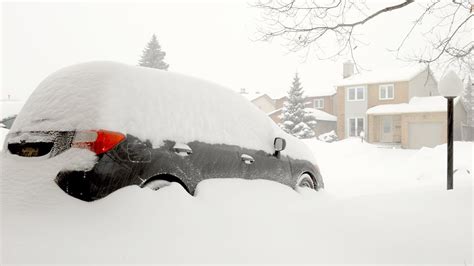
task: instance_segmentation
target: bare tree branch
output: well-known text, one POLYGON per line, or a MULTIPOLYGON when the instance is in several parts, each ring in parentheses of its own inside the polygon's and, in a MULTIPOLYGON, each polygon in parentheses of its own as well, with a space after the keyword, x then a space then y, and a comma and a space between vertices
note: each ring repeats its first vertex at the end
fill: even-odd
MULTIPOLYGON (((259 2, 252 5, 262 11, 263 24, 259 26, 260 40, 270 41, 274 38, 284 39, 290 52, 295 52, 305 49, 312 49, 317 59, 332 59, 343 56, 350 56, 359 70, 354 50, 362 43, 358 38, 363 30, 363 25, 384 14, 407 7, 415 2, 414 0, 405 0, 393 5, 389 5, 371 12, 364 1, 350 0, 255 0, 259 2), (357 34, 353 33, 357 27, 357 34)), ((464 64, 468 69, 472 69, 473 61, 473 52, 472 37, 465 37, 471 33, 467 23, 472 19, 473 6, 469 0, 453 0, 449 1, 435 0, 430 0, 418 5, 420 13, 394 50, 389 50, 394 52, 397 59, 426 64, 438 63, 443 64, 464 64), (400 58, 400 54, 406 49, 405 45, 415 38, 422 51, 405 59, 400 58), (428 25, 432 26, 425 32, 420 32, 428 25), (422 38, 425 42, 419 42, 422 38)))

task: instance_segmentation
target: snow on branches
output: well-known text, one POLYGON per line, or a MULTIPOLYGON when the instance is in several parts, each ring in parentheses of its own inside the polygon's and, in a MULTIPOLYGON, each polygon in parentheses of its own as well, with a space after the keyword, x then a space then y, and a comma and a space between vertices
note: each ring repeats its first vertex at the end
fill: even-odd
POLYGON ((305 99, 303 96, 303 89, 301 83, 299 79, 298 74, 295 75, 292 85, 288 94, 288 101, 285 102, 282 111, 282 122, 280 126, 284 131, 298 138, 310 138, 315 137, 315 132, 311 129, 316 126, 316 121, 313 116, 312 116, 305 111, 305 99))

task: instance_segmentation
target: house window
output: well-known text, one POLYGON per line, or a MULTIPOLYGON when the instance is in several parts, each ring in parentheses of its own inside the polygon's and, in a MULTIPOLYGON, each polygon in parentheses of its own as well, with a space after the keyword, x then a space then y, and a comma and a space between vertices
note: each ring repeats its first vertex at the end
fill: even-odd
POLYGON ((349 88, 348 89, 348 96, 347 100, 350 101, 361 101, 365 99, 365 92, 364 87, 351 87, 349 88))
POLYGON ((323 109, 324 107, 324 99, 314 99, 314 108, 319 109, 323 109))
POLYGON ((394 85, 392 84, 386 84, 384 85, 380 85, 379 88, 379 99, 382 100, 387 100, 394 99, 394 85))
POLYGON ((363 130, 364 132, 364 118, 350 118, 349 121, 349 136, 351 137, 355 137, 360 136, 360 134, 363 130))

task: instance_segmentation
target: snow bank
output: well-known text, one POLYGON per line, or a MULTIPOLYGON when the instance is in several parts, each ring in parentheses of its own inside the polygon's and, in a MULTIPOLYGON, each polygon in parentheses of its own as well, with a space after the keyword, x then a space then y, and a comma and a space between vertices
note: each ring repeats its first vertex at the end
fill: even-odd
POLYGON ((322 134, 318 136, 318 140, 330 143, 331 142, 337 141, 338 139, 336 132, 333 129, 332 131, 322 134))
MULTIPOLYGON (((2 155, 1 214, 2 263, 59 263, 130 263, 284 263, 293 265, 298 263, 403 264, 472 264, 472 176, 467 174, 464 167, 472 171, 472 143, 455 142, 455 168, 462 169, 455 173, 454 191, 445 191, 444 146, 419 150, 384 149, 352 139, 329 144, 314 140, 305 140, 317 152, 327 189, 317 192, 304 189, 299 193, 286 186, 267 180, 217 179, 200 182, 194 197, 189 195, 177 184, 156 192, 134 186, 123 188, 96 202, 86 203, 68 196, 51 182, 57 169, 47 162, 54 159, 19 162, 15 156, 2 155)), ((83 156, 74 155, 64 160, 83 156)))
POLYGON ((8 206, 13 206, 17 210, 36 202, 59 204, 65 202, 71 202, 74 200, 64 196, 67 195, 57 186, 54 180, 58 173, 62 170, 88 170, 92 168, 96 162, 97 156, 89 150, 72 148, 61 154, 52 158, 42 158, 44 157, 30 158, 22 157, 5 153, 0 153, 0 160, 1 176, 0 180, 2 209, 8 206))
POLYGON ((471 200, 472 192, 465 187, 452 192, 423 190, 416 190, 393 194, 355 197, 349 201, 336 198, 325 192, 314 192, 305 190, 300 194, 282 185, 270 181, 226 180, 210 180, 199 184, 197 197, 191 197, 177 184, 156 192, 136 187, 129 187, 119 190, 103 200, 89 204, 82 202, 72 202, 65 196, 60 205, 35 204, 29 209, 8 212, 2 219, 3 263, 10 263, 194 263, 357 263, 457 263, 472 262, 471 200))
POLYGON ((303 144, 285 133, 279 128, 255 106, 233 91, 213 83, 171 72, 110 62, 92 62, 67 67, 54 73, 42 81, 28 100, 13 126, 12 131, 45 130, 65 130, 104 129, 132 134, 140 138, 150 140, 155 147, 162 145, 164 140, 173 140, 186 143, 196 140, 213 144, 230 144, 252 149, 263 150, 269 153, 274 153, 273 141, 276 136, 287 139, 287 149, 282 153, 298 159, 314 160, 311 153, 303 144))
POLYGON ((5 138, 9 132, 9 129, 8 129, 1 127, 0 128, 0 152, 2 151, 4 143, 5 138))
MULTIPOLYGON (((360 138, 349 138, 341 141, 330 143, 314 140, 304 140, 313 151, 319 164, 320 170, 325 182, 325 188, 340 197, 352 197, 352 196, 402 191, 406 189, 427 188, 442 190, 446 189, 446 144, 431 148, 424 148, 417 150, 383 148, 366 142, 362 143, 360 138)), ((455 142, 454 151, 454 169, 458 169, 455 175, 454 186, 472 186, 472 177, 467 171, 472 172, 473 142, 455 142)))
MULTIPOLYGON (((407 113, 430 112, 446 112, 447 108, 447 103, 446 99, 442 96, 432 96, 428 97, 413 97, 409 103, 393 104, 381 105, 375 106, 367 110, 367 114, 398 114, 407 113)), ((455 103, 458 103, 459 97, 455 98, 455 103)))

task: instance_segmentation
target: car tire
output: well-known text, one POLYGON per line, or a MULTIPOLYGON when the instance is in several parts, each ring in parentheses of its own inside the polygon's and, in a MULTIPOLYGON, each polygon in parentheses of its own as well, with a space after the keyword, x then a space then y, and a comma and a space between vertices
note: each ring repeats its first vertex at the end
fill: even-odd
POLYGON ((296 188, 303 188, 305 187, 314 190, 316 186, 311 176, 307 173, 303 173, 298 179, 296 184, 296 188))

